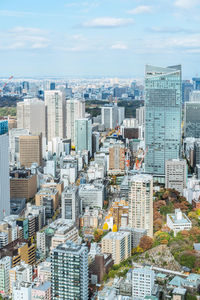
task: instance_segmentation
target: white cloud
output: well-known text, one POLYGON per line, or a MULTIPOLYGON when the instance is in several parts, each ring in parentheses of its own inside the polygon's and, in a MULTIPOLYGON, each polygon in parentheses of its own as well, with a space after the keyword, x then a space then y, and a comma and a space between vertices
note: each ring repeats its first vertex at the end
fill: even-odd
POLYGON ((128 49, 127 45, 123 44, 125 43, 118 42, 118 43, 112 45, 110 48, 114 50, 127 50, 128 49))
POLYGON ((133 20, 131 19, 118 18, 108 17, 103 17, 101 18, 96 18, 89 21, 83 23, 82 25, 83 27, 94 28, 108 28, 119 27, 126 26, 133 23, 133 20))
POLYGON ((135 15, 140 14, 146 13, 150 13, 152 12, 152 8, 151 6, 143 5, 144 6, 139 6, 131 10, 127 11, 127 13, 135 15))
POLYGON ((199 0, 176 0, 174 4, 176 7, 183 9, 187 9, 195 7, 199 2, 199 0))

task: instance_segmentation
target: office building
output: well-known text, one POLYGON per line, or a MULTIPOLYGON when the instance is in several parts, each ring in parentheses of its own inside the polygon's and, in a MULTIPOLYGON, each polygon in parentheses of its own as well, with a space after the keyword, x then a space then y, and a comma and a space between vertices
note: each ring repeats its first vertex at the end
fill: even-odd
POLYGON ((51 198, 53 201, 53 205, 54 211, 58 208, 59 200, 59 194, 58 190, 54 187, 53 188, 47 187, 46 188, 42 188, 35 196, 35 205, 38 206, 44 205, 44 198, 51 198))
POLYGON ((200 102, 200 90, 194 90, 196 91, 192 91, 190 94, 190 99, 189 97, 190 102, 200 102))
POLYGON ((142 106, 136 109, 136 119, 138 123, 139 127, 140 126, 145 124, 145 108, 146 107, 142 106))
POLYGON ((17 128, 20 129, 26 129, 33 135, 40 135, 42 132, 42 136, 45 137, 46 135, 46 118, 45 105, 44 101, 40 100, 37 98, 29 98, 31 99, 26 99, 25 98, 23 102, 18 102, 17 105, 17 128))
POLYGON ((34 174, 32 175, 29 169, 16 169, 18 170, 11 171, 10 174, 10 197, 13 198, 22 198, 29 199, 34 197, 37 191, 37 175, 34 174))
POLYGON ((184 103, 189 101, 190 97, 191 94, 194 88, 192 83, 188 80, 183 80, 182 83, 182 102, 184 103))
POLYGON ((10 215, 10 193, 9 174, 9 147, 8 126, 8 122, 6 121, 0 121, 0 220, 2 220, 5 214, 6 216, 10 215))
POLYGON ((187 164, 186 160, 172 159, 174 160, 167 160, 165 164, 165 188, 174 189, 178 191, 181 195, 183 194, 183 190, 186 188, 187 182, 187 164))
POLYGON ((200 78, 198 77, 194 77, 196 78, 192 78, 194 90, 200 90, 200 78))
POLYGON ((79 195, 81 200, 82 206, 83 210, 84 209, 88 206, 91 208, 95 208, 97 207, 102 209, 103 208, 103 204, 105 197, 105 192, 104 185, 100 183, 95 183, 93 184, 83 184, 79 186, 79 195))
POLYGON ((42 166, 42 134, 35 136, 30 135, 24 136, 20 136, 19 139, 19 156, 20 166, 23 167, 30 168, 33 163, 37 163, 38 166, 42 166))
POLYGON ((114 264, 118 264, 122 261, 126 259, 130 256, 131 256, 131 236, 129 232, 125 232, 119 231, 121 232, 110 232, 105 236, 103 237, 102 242, 102 250, 101 248, 102 253, 107 253, 112 254, 112 257, 114 261, 114 264))
POLYGON ((46 236, 44 231, 38 231, 36 234, 37 248, 44 256, 46 253, 46 236))
POLYGON ((115 105, 106 105, 102 107, 101 108, 101 122, 105 127, 105 129, 113 129, 117 127, 118 123, 118 107, 115 105))
POLYGON ((15 165, 19 166, 20 162, 19 164, 19 137, 22 136, 29 136, 30 133, 29 132, 27 129, 22 129, 14 128, 9 131, 9 143, 10 159, 10 163, 11 165, 15 165))
POLYGON ((70 99, 66 101, 66 134, 68 139, 72 139, 71 140, 72 145, 75 145, 75 120, 78 119, 85 118, 85 100, 81 99, 70 99))
POLYGON ((118 107, 118 126, 120 126, 125 118, 125 107, 118 107))
POLYGON ((80 152, 84 150, 88 150, 90 154, 91 157, 92 153, 92 124, 91 119, 83 118, 85 119, 76 119, 75 122, 75 146, 76 152, 80 151, 80 152))
POLYGON ((132 176, 130 184, 129 195, 129 226, 132 228, 146 229, 147 230, 147 234, 151 237, 153 237, 153 179, 151 175, 143 174, 139 174, 132 176))
POLYGON ((5 258, 0 259, 0 290, 2 295, 8 294, 9 290, 9 271, 11 267, 12 258, 8 256, 3 257, 5 258))
POLYGON ((81 205, 77 186, 70 186, 65 188, 62 194, 62 218, 65 219, 71 220, 75 222, 76 222, 78 217, 79 217, 81 210, 81 205))
POLYGON ((119 141, 120 142, 117 142, 112 145, 110 145, 109 152, 109 169, 110 171, 114 171, 115 170, 116 172, 125 170, 125 147, 123 143, 119 141))
POLYGON ((184 230, 190 230, 192 226, 192 223, 186 215, 185 213, 181 213, 183 212, 179 209, 175 209, 175 213, 173 214, 167 214, 167 225, 170 229, 174 231, 174 233, 175 237, 177 233, 184 230))
POLYGON ((65 94, 63 91, 55 90, 51 90, 49 91, 45 91, 45 103, 47 111, 47 135, 48 141, 52 141, 53 138, 57 137, 61 138, 65 138, 66 134, 65 122, 66 116, 65 111, 66 107, 65 102, 66 104, 65 98, 65 94))
POLYGON ((51 257, 51 262, 52 278, 51 282, 52 290, 52 300, 60 299, 67 300, 72 300, 76 299, 83 300, 87 300, 89 295, 88 294, 88 286, 89 282, 88 273, 88 251, 86 245, 77 245, 72 242, 68 241, 64 244, 60 245, 55 249, 53 249, 51 257))
POLYGON ((176 159, 180 157, 181 141, 181 113, 182 109, 181 90, 181 66, 176 66, 165 68, 151 66, 147 65, 145 72, 145 143, 147 151, 145 158, 145 172, 157 176, 157 180, 163 180, 165 169, 165 161, 171 159, 176 159))
POLYGON ((186 102, 185 104, 185 108, 184 119, 185 117, 184 124, 184 136, 185 138, 189 137, 200 138, 200 112, 199 114, 200 108, 200 101, 198 102, 186 102))
POLYGON ((153 270, 149 268, 145 267, 143 268, 134 268, 132 271, 132 295, 133 299, 142 300, 147 298, 144 297, 148 296, 151 296, 153 290, 155 278, 155 274, 153 270))

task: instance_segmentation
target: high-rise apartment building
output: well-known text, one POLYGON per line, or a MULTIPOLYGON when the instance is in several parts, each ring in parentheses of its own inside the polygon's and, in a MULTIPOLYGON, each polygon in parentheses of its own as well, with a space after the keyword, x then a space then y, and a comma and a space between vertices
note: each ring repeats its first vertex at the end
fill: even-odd
POLYGON ((130 255, 131 257, 131 236, 130 232, 118 231, 120 232, 109 232, 102 240, 102 253, 108 253, 112 254, 112 258, 113 258, 115 264, 118 264, 125 259, 127 259, 130 255))
POLYGON ((175 66, 164 68, 151 66, 147 65, 145 72, 145 143, 147 151, 145 159, 145 172, 156 175, 161 179, 164 175, 165 169, 165 161, 171 159, 176 159, 180 157, 181 141, 181 113, 182 109, 181 90, 181 66, 175 66))
POLYGON ((8 122, 6 121, 0 121, 0 220, 2 220, 5 215, 10 215, 10 193, 9 174, 9 147, 8 126, 8 122))
POLYGON ((65 219, 71 220, 75 222, 76 222, 81 210, 80 200, 77 186, 69 186, 65 188, 62 194, 62 218, 65 219))
POLYGON ((17 128, 22 129, 27 129, 30 133, 34 135, 38 135, 42 133, 42 136, 45 137, 46 135, 46 120, 45 105, 44 101, 40 100, 37 98, 29 98, 31 99, 26 99, 25 98, 23 102, 18 102, 17 105, 17 128))
POLYGON ((23 167, 30 168, 33 163, 37 163, 39 165, 37 166, 42 166, 42 134, 35 136, 30 135, 24 136, 20 136, 19 139, 19 154, 20 166, 23 167))
POLYGON ((91 119, 85 118, 81 119, 79 119, 75 120, 75 148, 77 152, 79 151, 88 150, 90 154, 91 157, 92 153, 92 123, 91 119))
MULTIPOLYGON (((132 272, 132 293, 133 299, 141 300, 146 299, 145 297, 147 296, 151 296, 152 295, 153 287, 154 287, 155 275, 154 271, 149 268, 145 267, 147 268, 134 268, 134 270, 132 272)), ((148 299, 152 299, 150 298, 148 298, 148 299)))
POLYGON ((146 229, 147 230, 147 234, 151 237, 153 236, 153 179, 151 175, 145 174, 139 174, 132 176, 130 183, 129 196, 129 226, 132 228, 146 229))
POLYGON ((52 289, 52 300, 60 299, 67 300, 72 300, 76 299, 83 300, 88 300, 88 285, 89 281, 88 274, 88 251, 86 245, 77 245, 72 242, 68 241, 64 244, 60 245, 52 251, 51 258, 51 265, 52 277, 51 281, 52 289))
POLYGON ((49 91, 45 91, 45 103, 47 111, 47 135, 48 141, 50 141, 54 138, 57 137, 61 138, 65 138, 66 134, 66 130, 65 126, 66 120, 65 122, 66 117, 66 113, 65 112, 66 106, 65 95, 64 91, 54 90, 47 90, 49 91))
POLYGON ((102 107, 101 108, 101 122, 105 127, 107 129, 114 129, 118 124, 118 109, 117 105, 106 105, 102 107))
POLYGON ((6 294, 9 292, 9 271, 11 267, 12 259, 11 257, 7 256, 6 256, 1 259, 0 260, 0 288, 1 294, 5 295, 6 294))
POLYGON ((186 188, 187 182, 187 165, 186 160, 173 159, 171 160, 167 160, 165 164, 165 187, 167 188, 174 189, 183 194, 183 189, 186 188))
POLYGON ((85 100, 81 99, 70 99, 66 101, 66 132, 67 138, 71 139, 72 144, 74 145, 75 143, 75 121, 76 119, 85 118, 85 100))

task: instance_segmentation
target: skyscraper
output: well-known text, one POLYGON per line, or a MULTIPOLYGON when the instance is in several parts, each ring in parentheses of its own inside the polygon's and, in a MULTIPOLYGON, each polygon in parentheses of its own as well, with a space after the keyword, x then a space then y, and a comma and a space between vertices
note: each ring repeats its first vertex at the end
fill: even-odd
POLYGON ((145 171, 150 174, 157 175, 160 180, 165 175, 165 161, 169 159, 176 159, 180 157, 181 141, 181 112, 182 108, 181 91, 181 66, 176 66, 164 68, 151 66, 147 65, 145 72, 145 143, 147 151, 145 159, 145 171))
POLYGON ((65 115, 66 117, 65 110, 66 109, 65 102, 65 94, 63 91, 55 90, 48 90, 50 91, 45 91, 45 104, 47 108, 47 133, 48 141, 50 141, 54 138, 57 137, 61 138, 65 138, 66 134, 65 121, 65 115))
POLYGON ((92 154, 92 124, 91 119, 85 118, 81 119, 77 119, 75 122, 75 147, 76 151, 80 151, 87 150, 90 152, 90 157, 92 154))
POLYGON ((132 176, 130 183, 129 197, 129 226, 132 228, 145 229, 147 230, 147 234, 151 237, 153 236, 153 179, 151 175, 145 174, 139 174, 132 176))
POLYGON ((60 299, 67 300, 72 300, 76 299, 83 300, 88 300, 88 251, 86 245, 78 245, 68 240, 65 244, 60 244, 57 248, 53 249, 51 256, 51 271, 52 277, 51 281, 52 289, 52 300, 60 299))
POLYGON ((189 137, 200 138, 200 100, 199 102, 195 101, 197 102, 187 102, 185 103, 184 120, 184 137, 189 137))
POLYGON ((44 101, 40 100, 37 98, 29 98, 31 99, 26 99, 22 102, 18 102, 17 105, 17 128, 22 129, 27 129, 31 134, 36 135, 42 133, 43 137, 47 136, 46 135, 46 122, 45 105, 44 101))
POLYGON ((0 220, 2 220, 5 214, 6 216, 10 215, 10 193, 9 174, 9 147, 8 126, 8 122, 6 121, 0 121, 0 220))
POLYGON ((72 144, 74 145, 75 143, 75 120, 77 119, 84 118, 85 116, 85 100, 81 99, 71 99, 66 101, 66 132, 67 138, 71 139, 72 144))
POLYGON ((114 129, 118 124, 118 109, 117 105, 112 105, 106 105, 102 107, 101 108, 101 121, 104 125, 106 129, 114 129))
POLYGON ((37 163, 39 167, 40 166, 42 165, 42 138, 41 133, 40 135, 32 136, 33 135, 27 136, 20 136, 19 139, 19 149, 20 165, 25 167, 30 168, 33 163, 37 163))

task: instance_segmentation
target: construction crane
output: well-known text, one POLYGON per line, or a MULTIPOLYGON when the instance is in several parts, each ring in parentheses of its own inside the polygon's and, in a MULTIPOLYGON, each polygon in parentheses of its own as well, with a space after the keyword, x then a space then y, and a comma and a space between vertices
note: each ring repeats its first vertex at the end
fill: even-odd
POLYGON ((5 87, 6 87, 9 82, 9 81, 13 79, 13 76, 10 76, 7 81, 8 82, 5 82, 2 89, 0 89, 0 92, 2 92, 5 87))

